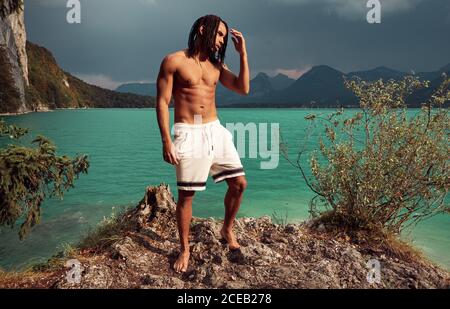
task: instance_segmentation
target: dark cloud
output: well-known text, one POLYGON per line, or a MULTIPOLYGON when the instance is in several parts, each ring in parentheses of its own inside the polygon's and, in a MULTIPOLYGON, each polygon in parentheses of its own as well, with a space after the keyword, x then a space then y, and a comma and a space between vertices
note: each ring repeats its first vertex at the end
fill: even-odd
MULTIPOLYGON (((327 64, 346 72, 383 65, 405 71, 421 71, 434 70, 450 61, 450 41, 447 36, 450 31, 450 2, 445 0, 396 0, 382 1, 382 24, 370 25, 365 20, 367 0, 231 0, 223 1, 197 0, 82 0, 82 24, 72 26, 66 22, 66 0, 25 0, 26 23, 29 39, 50 49, 65 70, 93 80, 98 77, 106 85, 107 78, 117 82, 155 80, 161 59, 168 53, 186 47, 188 33, 193 22, 200 16, 210 13, 219 15, 228 22, 230 26, 243 32, 247 42, 252 75, 262 70, 271 73, 281 70, 300 71, 317 64, 327 64)), ((230 40, 226 61, 233 70, 238 71, 238 57, 230 40)))

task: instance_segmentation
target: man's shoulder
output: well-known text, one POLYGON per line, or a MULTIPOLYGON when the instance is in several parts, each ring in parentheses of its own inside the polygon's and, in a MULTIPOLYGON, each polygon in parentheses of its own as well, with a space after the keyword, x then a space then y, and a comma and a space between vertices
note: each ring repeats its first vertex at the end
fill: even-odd
POLYGON ((171 53, 167 54, 164 58, 163 61, 169 63, 174 63, 182 61, 186 59, 187 58, 185 50, 181 50, 171 53))
POLYGON ((164 58, 161 65, 162 70, 169 72, 175 72, 185 60, 186 59, 185 52, 182 50, 167 54, 164 58))

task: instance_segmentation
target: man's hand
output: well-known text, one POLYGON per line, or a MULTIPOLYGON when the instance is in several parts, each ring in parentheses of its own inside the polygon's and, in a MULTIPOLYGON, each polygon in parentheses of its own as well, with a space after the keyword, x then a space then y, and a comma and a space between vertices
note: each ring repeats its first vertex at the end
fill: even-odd
POLYGON ((179 158, 175 151, 175 148, 171 140, 167 141, 169 142, 164 142, 163 145, 163 157, 165 161, 173 165, 175 164, 176 166, 179 162, 179 158))
POLYGON ((236 51, 241 55, 246 53, 246 49, 245 40, 241 32, 238 31, 234 29, 231 29, 230 32, 232 35, 232 40, 234 44, 236 51))

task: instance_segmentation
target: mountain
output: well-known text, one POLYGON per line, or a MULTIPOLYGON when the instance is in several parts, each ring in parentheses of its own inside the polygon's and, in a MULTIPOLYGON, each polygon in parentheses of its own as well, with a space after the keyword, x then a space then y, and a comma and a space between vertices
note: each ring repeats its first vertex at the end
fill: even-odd
POLYGON ((250 83, 251 89, 249 95, 254 96, 262 96, 267 93, 274 90, 271 83, 269 76, 265 73, 260 72, 256 75, 254 79, 252 79, 250 83))
POLYGON ((431 81, 441 77, 442 73, 447 73, 447 75, 449 75, 448 72, 450 72, 450 63, 442 67, 436 71, 428 72, 421 72, 417 73, 417 76, 419 76, 419 78, 423 80, 427 80, 431 81))
POLYGON ((134 94, 120 93, 88 84, 60 68, 49 50, 27 41, 27 49, 30 85, 27 92, 27 103, 31 110, 62 108, 101 107, 155 107, 155 99, 151 97, 142 96, 134 94))
MULTIPOLYGON (((379 79, 388 80, 390 79, 399 80, 413 73, 408 73, 395 70, 382 66, 376 68, 371 70, 363 71, 351 72, 346 75, 350 77, 353 76, 357 76, 366 81, 374 81, 379 79)), ((435 71, 425 72, 419 72, 414 74, 422 80, 427 80, 431 81, 439 77, 444 73, 450 71, 450 63, 446 65, 435 71)))
POLYGON ((448 63, 448 64, 439 69, 438 72, 442 73, 446 73, 450 72, 450 63, 448 63))
POLYGON ((156 97, 157 93, 156 88, 156 83, 126 83, 128 84, 123 84, 116 88, 115 91, 123 93, 132 93, 141 95, 150 96, 156 97))
POLYGON ((426 102, 441 84, 443 80, 442 74, 445 73, 449 78, 450 74, 450 63, 434 72, 426 72, 418 73, 419 78, 429 80, 430 84, 429 88, 420 89, 411 94, 407 99, 407 101, 411 107, 420 107, 422 102, 426 102))
POLYGON ((351 72, 346 75, 349 77, 356 76, 366 81, 374 81, 380 79, 387 80, 392 79, 397 80, 401 79, 408 74, 406 74, 406 73, 394 70, 383 66, 379 66, 371 70, 351 72))
POLYGON ((281 73, 280 73, 275 76, 270 78, 270 81, 273 89, 276 90, 281 90, 286 88, 290 86, 295 80, 281 73))
POLYGON ((299 78, 291 85, 285 89, 271 94, 265 100, 280 103, 289 103, 300 106, 316 106, 320 107, 346 105, 351 105, 356 103, 356 97, 344 87, 344 78, 345 74, 335 69, 325 65, 321 65, 313 67, 299 78))
POLYGON ((264 101, 267 96, 274 92, 285 88, 291 85, 295 80, 281 73, 273 77, 269 77, 266 73, 260 72, 250 81, 250 93, 246 96, 242 96, 226 88, 220 83, 218 84, 216 92, 216 101, 218 106, 224 106, 239 103, 252 103, 257 102, 264 101))
POLYGON ((226 88, 220 83, 217 88, 216 95, 216 101, 218 106, 231 104, 236 103, 244 101, 242 100, 248 101, 252 99, 257 99, 263 97, 274 90, 271 84, 270 77, 265 73, 258 73, 250 82, 250 93, 244 97, 226 88))

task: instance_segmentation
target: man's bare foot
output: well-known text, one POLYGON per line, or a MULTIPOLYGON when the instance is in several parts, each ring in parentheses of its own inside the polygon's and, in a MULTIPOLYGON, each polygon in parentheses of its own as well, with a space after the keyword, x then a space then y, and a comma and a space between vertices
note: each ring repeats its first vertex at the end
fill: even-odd
POLYGON ((174 270, 178 273, 182 272, 186 272, 188 267, 188 263, 190 254, 189 251, 182 251, 179 255, 173 266, 174 270))
POLYGON ((232 250, 236 250, 240 248, 240 246, 238 242, 236 240, 234 233, 230 230, 231 231, 226 231, 226 230, 222 228, 220 232, 222 238, 226 240, 229 246, 229 249, 232 250))

